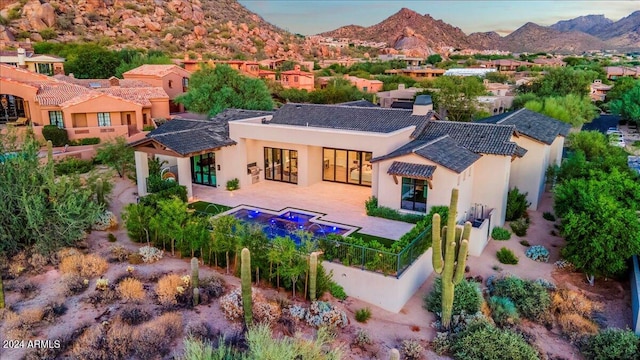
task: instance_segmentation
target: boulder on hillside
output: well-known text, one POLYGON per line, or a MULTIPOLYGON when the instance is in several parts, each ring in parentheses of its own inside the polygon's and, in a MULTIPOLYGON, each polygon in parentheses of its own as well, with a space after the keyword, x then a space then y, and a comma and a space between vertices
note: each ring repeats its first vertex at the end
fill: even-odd
POLYGON ((152 31, 156 32, 161 30, 162 29, 161 24, 151 21, 149 21, 145 23, 145 27, 151 31, 152 31))

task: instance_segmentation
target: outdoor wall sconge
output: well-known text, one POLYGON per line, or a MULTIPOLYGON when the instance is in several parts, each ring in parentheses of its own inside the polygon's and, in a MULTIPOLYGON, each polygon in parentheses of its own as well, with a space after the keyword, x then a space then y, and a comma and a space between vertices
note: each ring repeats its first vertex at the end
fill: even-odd
POLYGON ((218 163, 217 167, 217 171, 220 171, 220 166, 218 163))

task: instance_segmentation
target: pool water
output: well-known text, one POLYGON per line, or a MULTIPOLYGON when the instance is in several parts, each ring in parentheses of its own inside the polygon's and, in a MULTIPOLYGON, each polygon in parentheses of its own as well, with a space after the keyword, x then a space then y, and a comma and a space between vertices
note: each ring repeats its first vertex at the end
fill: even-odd
POLYGON ((283 237, 288 236, 299 244, 300 240, 299 231, 305 231, 311 233, 313 237, 319 238, 323 238, 330 234, 344 235, 353 230, 339 225, 326 222, 321 223, 312 220, 320 215, 291 211, 289 211, 279 214, 272 213, 260 210, 243 208, 226 213, 234 216, 240 220, 246 222, 261 225, 265 234, 271 239, 279 236, 283 237))

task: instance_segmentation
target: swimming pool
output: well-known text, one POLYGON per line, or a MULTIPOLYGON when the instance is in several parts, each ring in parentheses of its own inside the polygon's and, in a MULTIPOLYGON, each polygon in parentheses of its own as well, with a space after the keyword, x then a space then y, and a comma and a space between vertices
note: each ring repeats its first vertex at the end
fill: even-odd
POLYGON ((289 236, 298 244, 300 240, 299 231, 303 231, 311 233, 314 238, 323 238, 331 234, 346 236, 359 229, 357 227, 325 221, 319 219, 323 214, 288 208, 278 212, 270 210, 251 207, 241 206, 222 213, 222 215, 232 215, 241 221, 261 225, 266 236, 272 239, 278 236, 289 236))

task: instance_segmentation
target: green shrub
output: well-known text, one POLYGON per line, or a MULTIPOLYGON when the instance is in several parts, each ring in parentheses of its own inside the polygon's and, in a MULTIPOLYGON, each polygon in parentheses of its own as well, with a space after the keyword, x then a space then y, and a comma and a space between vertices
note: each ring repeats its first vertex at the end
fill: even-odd
POLYGON ((377 217, 417 224, 422 220, 426 217, 423 215, 410 214, 406 214, 402 213, 397 210, 387 207, 378 207, 378 197, 372 196, 365 201, 365 208, 367 216, 372 216, 377 217))
POLYGON ((528 221, 524 218, 518 218, 520 219, 515 220, 510 223, 510 226, 513 232, 518 236, 526 236, 526 235, 529 225, 528 221))
POLYGON ((637 336, 630 330, 625 330, 610 328, 602 331, 588 339, 581 352, 587 360, 634 360, 639 358, 640 350, 640 342, 637 336))
POLYGON ((100 138, 96 137, 92 137, 90 138, 85 138, 75 141, 75 144, 71 144, 74 145, 92 145, 99 144, 101 140, 100 138))
POLYGON ((455 359, 494 360, 508 359, 529 360, 537 360, 539 357, 535 349, 528 344, 522 336, 513 332, 496 328, 490 324, 485 320, 476 320, 467 326, 454 341, 451 347, 451 353, 455 359))
POLYGON ((448 206, 434 206, 430 209, 429 213, 416 223, 416 226, 412 228, 409 232, 405 233, 400 239, 401 242, 405 242, 408 244, 416 238, 432 224, 433 215, 437 213, 441 215, 441 224, 446 224, 448 216, 448 206))
MULTIPOLYGON (((474 314, 480 310, 483 300, 481 291, 478 284, 478 283, 464 279, 455 287, 455 293, 452 314, 457 315, 464 311, 466 314, 474 314)), ((433 288, 424 298, 424 307, 429 311, 433 313, 440 313, 442 309, 442 281, 441 277, 436 277, 433 288)))
POLYGON ((345 300, 347 296, 345 292, 343 287, 336 283, 332 281, 331 280, 329 287, 329 291, 331 295, 340 300, 345 300))
POLYGON ((69 144, 69 141, 67 131, 58 127, 54 125, 45 125, 42 130, 42 134, 45 140, 50 140, 55 147, 63 146, 69 144))
POLYGON ((548 292, 542 285, 529 280, 525 280, 512 276, 508 276, 494 281, 492 285, 492 295, 511 299, 515 304, 520 316, 533 320, 539 320, 542 316, 549 308, 551 304, 550 296, 548 292))
POLYGON ((230 191, 233 191, 239 189, 239 180, 236 178, 235 178, 228 181, 227 181, 226 185, 226 189, 230 191))
POLYGON ((507 229, 500 227, 496 227, 492 230, 491 235, 491 237, 495 240, 509 240, 511 236, 511 234, 507 229))
POLYGON ((518 264, 519 260, 519 258, 509 249, 505 247, 502 247, 496 254, 497 257, 500 262, 504 264, 509 264, 514 265, 518 264))
POLYGON ((506 211, 506 215, 505 217, 507 221, 512 221, 522 217, 525 213, 527 208, 532 204, 526 200, 527 193, 520 193, 517 187, 509 190, 508 195, 506 211))
POLYGON ((46 28, 42 30, 38 33, 42 36, 43 40, 49 40, 53 39, 57 37, 57 32, 52 28, 46 28))
POLYGON ((521 240, 519 243, 524 246, 529 247, 530 245, 530 243, 526 240, 521 240))
POLYGON ((93 167, 93 160, 83 160, 73 157, 67 157, 59 161, 55 162, 54 167, 54 173, 57 175, 80 174, 86 173, 90 171, 93 167))
POLYGON ((552 222, 556 220, 555 216, 550 212, 544 212, 543 215, 543 217, 545 220, 552 221, 552 222))
POLYGON ((503 297, 492 296, 488 302, 489 307, 491 310, 491 315, 496 324, 500 326, 511 325, 517 323, 519 319, 519 315, 515 306, 515 305, 511 299, 503 297))
POLYGON ((151 125, 146 125, 143 127, 143 131, 151 131, 155 129, 155 126, 151 125))
POLYGON ((355 319, 359 322, 366 323, 371 317, 371 312, 370 308, 366 307, 361 309, 360 309, 355 312, 355 319))

